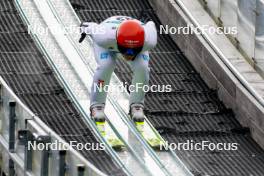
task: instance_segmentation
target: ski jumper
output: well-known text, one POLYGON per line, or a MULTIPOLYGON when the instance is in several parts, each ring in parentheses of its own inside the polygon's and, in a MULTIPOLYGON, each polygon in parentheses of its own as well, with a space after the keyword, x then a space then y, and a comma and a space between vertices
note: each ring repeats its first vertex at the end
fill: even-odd
MULTIPOLYGON (((99 85, 104 86, 109 84, 111 76, 115 68, 117 59, 124 59, 120 53, 117 46, 116 35, 118 27, 123 21, 134 19, 126 16, 114 16, 104 20, 101 24, 91 23, 85 23, 85 27, 81 29, 81 30, 92 37, 94 44, 94 50, 96 61, 98 65, 93 78, 93 84, 91 92, 91 106, 97 104, 104 104, 106 100, 107 92, 94 89, 94 85, 99 85)), ((131 68, 133 72, 133 76, 132 83, 133 86, 140 85, 141 88, 144 85, 148 85, 149 81, 149 61, 150 59, 148 50, 154 48, 157 43, 157 31, 154 22, 150 21, 145 24, 137 20, 141 24, 144 29, 145 35, 144 44, 142 49, 140 53, 132 60, 127 61, 131 68)), ((142 88, 137 91, 132 91, 130 95, 129 105, 136 103, 144 104, 144 99, 145 93, 142 88)))

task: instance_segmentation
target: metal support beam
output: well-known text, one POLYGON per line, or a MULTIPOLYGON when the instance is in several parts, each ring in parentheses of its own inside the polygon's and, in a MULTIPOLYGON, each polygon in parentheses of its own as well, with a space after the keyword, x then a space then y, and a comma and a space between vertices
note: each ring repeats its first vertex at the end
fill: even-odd
POLYGON ((41 171, 40 176, 48 176, 49 172, 49 152, 48 150, 44 150, 42 151, 41 162, 41 171))
MULTIPOLYGON (((40 176, 48 176, 49 174, 49 159, 50 151, 45 149, 42 151, 41 162, 41 169, 40 176)), ((38 136, 34 139, 36 139, 37 143, 41 143, 46 144, 50 142, 51 140, 50 136, 38 136)), ((34 134, 33 135, 34 137, 34 134)))
POLYGON ((9 174, 7 175, 11 176, 15 176, 15 170, 14 163, 12 159, 9 159, 9 174))
POLYGON ((18 135, 19 143, 20 145, 24 145, 24 150, 25 154, 24 159, 24 167, 26 171, 32 171, 32 151, 29 147, 28 143, 29 141, 33 141, 33 137, 32 133, 28 130, 20 130, 19 132, 18 130, 18 135))
POLYGON ((15 111, 16 102, 11 101, 10 103, 9 101, 9 151, 12 153, 14 153, 15 147, 15 120, 16 116, 15 111))
POLYGON ((77 165, 78 176, 84 176, 85 168, 85 166, 83 165, 77 165))
POLYGON ((65 157, 66 159, 66 151, 64 150, 60 151, 59 152, 59 172, 58 176, 65 176, 66 168, 65 157))
POLYGON ((2 85, 0 83, 0 104, 1 106, 3 102, 2 93, 2 85))

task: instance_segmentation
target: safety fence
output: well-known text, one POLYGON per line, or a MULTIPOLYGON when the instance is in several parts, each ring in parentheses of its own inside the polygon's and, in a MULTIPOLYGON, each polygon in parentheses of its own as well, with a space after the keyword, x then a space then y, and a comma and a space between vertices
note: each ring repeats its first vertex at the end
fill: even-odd
POLYGON ((236 27, 237 31, 235 34, 231 34, 230 37, 233 42, 236 46, 241 52, 258 71, 263 75, 264 71, 264 9, 264 1, 262 0, 209 0, 200 0, 201 3, 219 25, 225 27, 236 27))
POLYGON ((87 175, 102 176, 105 174, 102 173, 89 163, 78 153, 74 149, 70 148, 66 150, 46 150, 45 146, 49 143, 58 143, 66 146, 68 144, 56 134, 28 109, 12 91, 0 76, 1 94, 0 116, 1 128, 0 142, 1 154, 1 166, 2 172, 11 176, 14 175, 38 175, 42 176, 51 175, 56 175, 60 176, 65 175, 66 171, 71 175, 87 175))

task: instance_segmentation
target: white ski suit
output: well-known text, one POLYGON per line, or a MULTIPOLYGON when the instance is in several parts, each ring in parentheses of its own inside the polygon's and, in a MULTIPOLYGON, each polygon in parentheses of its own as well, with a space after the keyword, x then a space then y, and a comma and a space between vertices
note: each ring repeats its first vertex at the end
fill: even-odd
MULTIPOLYGON (((117 48, 116 34, 118 26, 125 20, 132 19, 131 17, 123 16, 114 16, 104 20, 101 24, 87 22, 82 24, 81 32, 90 35, 93 40, 94 44, 94 50, 95 56, 98 66, 94 75, 93 80, 93 84, 99 84, 108 85, 112 74, 116 65, 116 60, 122 57, 117 48)), ((142 50, 136 57, 133 61, 127 61, 131 67, 133 74, 132 85, 136 86, 137 83, 141 84, 140 86, 144 85, 148 85, 149 79, 149 50, 155 47, 157 43, 157 31, 154 22, 150 21, 145 24, 140 22, 144 29, 145 35, 144 45, 142 50)), ((106 100, 107 92, 101 92, 96 89, 96 91, 92 85, 91 98, 91 106, 97 104, 104 104, 106 100)), ((139 88, 139 91, 134 91, 130 93, 130 105, 134 103, 138 103, 143 104, 145 94, 143 90, 139 88)))

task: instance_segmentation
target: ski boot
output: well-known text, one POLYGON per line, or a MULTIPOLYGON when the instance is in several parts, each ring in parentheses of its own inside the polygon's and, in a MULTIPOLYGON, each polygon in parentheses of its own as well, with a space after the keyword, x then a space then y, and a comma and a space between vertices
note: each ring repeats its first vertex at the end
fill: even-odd
POLYGON ((92 105, 90 108, 91 115, 92 119, 96 122, 105 122, 105 121, 104 106, 105 108, 104 104, 94 104, 96 105, 92 105))
POLYGON ((135 104, 137 103, 133 104, 130 106, 130 113, 131 117, 134 122, 144 122, 144 111, 143 113, 144 106, 141 104, 135 104))
POLYGON ((95 104, 90 107, 91 116, 95 123, 99 131, 104 138, 106 136, 105 125, 106 124, 104 110, 104 104, 95 104))

